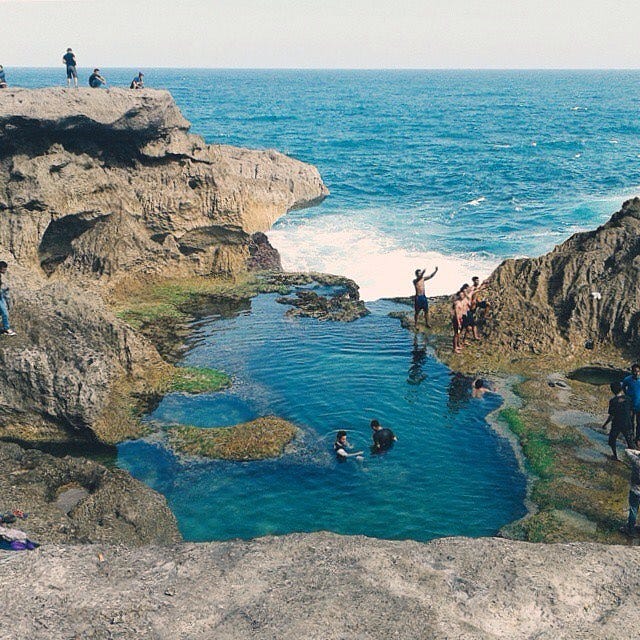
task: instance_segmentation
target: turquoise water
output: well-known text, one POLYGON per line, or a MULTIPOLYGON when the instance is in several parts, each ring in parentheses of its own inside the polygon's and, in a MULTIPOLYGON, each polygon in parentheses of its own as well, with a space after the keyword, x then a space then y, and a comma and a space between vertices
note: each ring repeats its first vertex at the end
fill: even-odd
POLYGON ((304 433, 281 459, 259 462, 187 461, 178 459, 164 447, 159 437, 119 445, 119 465, 166 496, 185 537, 191 540, 225 539, 302 531, 327 530, 386 538, 426 540, 445 535, 487 536, 524 514, 525 479, 519 470, 510 444, 488 427, 485 417, 502 403, 498 395, 489 394, 480 400, 470 398, 470 380, 454 375, 436 359, 422 336, 416 338, 387 316, 391 303, 378 302, 371 305, 373 315, 349 324, 285 318, 286 307, 275 302, 275 295, 262 295, 252 301, 252 310, 228 319, 210 319, 197 325, 186 365, 218 367, 233 375, 233 388, 221 393, 196 396, 169 394, 151 417, 161 423, 179 422, 204 427, 228 425, 272 413, 298 424, 304 433), (400 441, 385 455, 371 455, 369 422, 374 417, 393 429, 400 441), (351 444, 365 452, 363 461, 338 461, 331 450, 336 430, 346 427, 351 444))
MULTIPOLYGON (((308 268, 347 275, 360 282, 365 299, 411 293, 410 276, 417 267, 440 265, 440 273, 430 284, 432 293, 450 293, 474 272, 484 275, 505 257, 541 254, 576 230, 592 228, 605 221, 627 196, 638 194, 640 182, 640 71, 362 71, 172 70, 145 69, 148 86, 169 88, 194 129, 208 141, 260 148, 274 148, 317 165, 333 194, 322 206, 288 214, 269 235, 291 270, 308 268)), ((9 82, 30 86, 65 83, 63 65, 56 69, 7 69, 9 82)), ((136 70, 102 70, 112 85, 128 85, 136 70)))

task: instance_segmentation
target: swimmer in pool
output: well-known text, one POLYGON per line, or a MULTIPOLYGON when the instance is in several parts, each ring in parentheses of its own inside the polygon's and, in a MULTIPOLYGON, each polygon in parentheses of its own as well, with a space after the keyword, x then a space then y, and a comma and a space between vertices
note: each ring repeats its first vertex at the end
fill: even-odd
POLYGON ((483 380, 479 378, 474 381, 472 385, 472 398, 482 398, 486 392, 492 391, 485 385, 483 380))
POLYGON ((386 451, 392 448, 397 439, 394 433, 389 429, 381 426, 378 420, 375 419, 371 421, 370 425, 373 432, 373 448, 374 452, 381 452, 386 451))
POLYGON ((334 443, 334 451, 339 459, 344 460, 350 457, 356 457, 361 456, 363 452, 361 451, 350 453, 346 450, 353 448, 351 444, 347 442, 347 432, 344 430, 339 430, 336 436, 336 440, 334 443))

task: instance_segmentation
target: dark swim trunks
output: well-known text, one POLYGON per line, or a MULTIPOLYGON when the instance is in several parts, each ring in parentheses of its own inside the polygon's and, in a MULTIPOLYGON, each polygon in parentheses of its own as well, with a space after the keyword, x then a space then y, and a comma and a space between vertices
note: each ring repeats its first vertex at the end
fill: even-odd
POLYGON ((462 328, 459 323, 457 317, 454 316, 452 319, 452 324, 454 332, 455 334, 460 333, 462 328))
POLYGON ((415 309, 416 311, 423 310, 428 310, 428 300, 426 296, 424 295, 418 295, 415 299, 415 309))

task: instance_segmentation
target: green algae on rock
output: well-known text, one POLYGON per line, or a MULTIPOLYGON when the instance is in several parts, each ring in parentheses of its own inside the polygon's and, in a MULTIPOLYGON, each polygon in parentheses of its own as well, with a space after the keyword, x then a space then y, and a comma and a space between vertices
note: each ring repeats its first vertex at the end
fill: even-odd
POLYGON ((173 392, 179 392, 193 394, 205 393, 217 391, 226 388, 231 385, 231 380, 228 375, 215 369, 200 367, 176 367, 175 375, 170 384, 169 390, 173 392))
POLYGON ((188 455, 230 460, 243 461, 259 460, 276 457, 282 454, 285 447, 297 434, 299 428, 285 420, 272 416, 265 416, 252 421, 228 427, 216 428, 201 428, 183 425, 170 427, 168 431, 169 443, 177 451, 188 455))

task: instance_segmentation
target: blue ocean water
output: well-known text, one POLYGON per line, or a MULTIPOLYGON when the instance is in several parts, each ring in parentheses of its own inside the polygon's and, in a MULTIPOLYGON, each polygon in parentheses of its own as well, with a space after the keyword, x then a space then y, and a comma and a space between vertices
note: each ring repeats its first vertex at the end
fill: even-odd
POLYGON ((274 461, 243 462, 181 460, 167 449, 161 436, 119 445, 119 465, 166 496, 184 535, 189 540, 244 538, 298 531, 324 530, 394 539, 426 540, 445 535, 493 535, 503 525, 524 514, 525 479, 518 467, 511 445, 488 426, 485 417, 502 404, 499 396, 490 393, 482 399, 471 399, 471 380, 452 373, 436 359, 422 336, 413 336, 386 314, 395 307, 386 301, 371 304, 372 315, 353 323, 325 323, 312 319, 290 319, 285 316, 286 307, 275 302, 276 295, 261 295, 253 300, 251 310, 228 319, 209 319, 197 325, 186 364, 219 368, 233 375, 233 386, 226 392, 196 396, 173 394, 166 397, 151 418, 160 423, 186 423, 201 427, 226 426, 272 413, 294 422, 303 430, 292 449, 274 461), (370 421, 374 417, 393 429, 399 439, 394 448, 383 455, 372 455, 370 421), (332 449, 337 429, 346 428, 355 451, 364 450, 364 460, 337 461, 332 449))
MULTIPOLYGON (((144 69, 148 86, 170 89, 194 130, 209 142, 277 149, 318 166, 333 195, 319 207, 289 213, 270 234, 288 269, 314 269, 355 277, 366 299, 410 293, 410 274, 418 267, 440 266, 439 276, 431 282, 432 293, 448 293, 474 272, 484 276, 505 257, 540 254, 575 231, 594 227, 618 209, 624 199, 640 191, 639 101, 640 71, 333 71, 144 69)), ((64 84, 63 65, 56 69, 7 69, 9 82, 25 86, 64 84)), ((137 69, 102 69, 111 85, 127 86, 137 69)), ((84 84, 90 72, 80 73, 84 84)))

